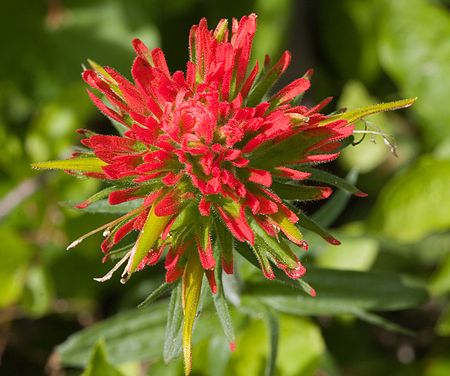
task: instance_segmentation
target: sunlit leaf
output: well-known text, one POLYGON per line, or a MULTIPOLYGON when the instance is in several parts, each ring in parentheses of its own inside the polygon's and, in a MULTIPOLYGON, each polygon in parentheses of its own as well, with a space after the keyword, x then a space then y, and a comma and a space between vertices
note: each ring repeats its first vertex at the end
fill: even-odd
POLYGON ((182 296, 184 319, 183 324, 182 337, 185 371, 186 375, 190 373, 192 366, 192 337, 194 324, 200 299, 200 294, 202 285, 202 281, 204 272, 200 262, 195 254, 191 254, 186 265, 182 280, 182 296))
POLYGON ((156 216, 154 206, 150 210, 149 214, 132 251, 129 262, 126 269, 126 275, 124 281, 135 271, 144 258, 153 247, 168 223, 171 217, 169 216, 156 216))
POLYGON ((32 167, 36 169, 49 169, 64 170, 80 172, 96 172, 100 173, 103 172, 102 167, 108 164, 97 157, 80 157, 66 160, 50 161, 33 163, 32 167))
POLYGON ((385 185, 376 203, 369 222, 369 228, 397 240, 410 243, 417 241, 434 232, 450 229, 450 204, 447 196, 450 191, 450 161, 436 159, 430 156, 424 156, 411 168, 396 176, 385 185))
MULTIPOLYGON (((276 366, 276 373, 285 376, 313 376, 316 372, 320 357, 324 351, 325 345, 318 327, 313 323, 307 319, 283 315, 279 315, 279 338, 277 359, 276 366)), ((268 345, 269 341, 269 334, 266 326, 263 320, 250 321, 245 327, 241 335, 238 339, 236 351, 231 358, 226 375, 246 376, 253 375, 264 375, 266 364, 270 350, 268 345)))
POLYGON ((417 98, 411 98, 390 102, 377 104, 361 108, 354 110, 348 111, 328 117, 327 119, 320 122, 320 125, 325 125, 338 120, 346 120, 350 123, 354 123, 356 121, 377 113, 396 110, 409 107, 415 102, 417 98))

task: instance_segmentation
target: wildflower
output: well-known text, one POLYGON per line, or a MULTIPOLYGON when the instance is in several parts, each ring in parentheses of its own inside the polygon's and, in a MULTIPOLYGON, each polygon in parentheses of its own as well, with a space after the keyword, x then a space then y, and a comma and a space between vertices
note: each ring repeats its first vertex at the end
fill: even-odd
MULTIPOLYGON (((190 58, 185 71, 170 72, 163 53, 158 47, 150 51, 138 38, 132 42, 137 56, 131 70, 134 84, 113 69, 92 63, 92 69, 83 71, 83 78, 93 91, 88 90, 89 96, 102 113, 125 128, 122 135, 100 135, 87 130, 80 130, 86 151, 77 152, 70 161, 36 163, 37 168, 57 168, 110 182, 111 186, 77 206, 83 209, 97 200, 107 197, 111 206, 136 199, 140 206, 93 232, 105 230, 101 247, 107 258, 113 248, 130 232, 138 232, 137 240, 113 271, 126 262, 121 281, 126 282, 134 272, 155 264, 165 257, 166 283, 181 281, 184 314, 183 341, 186 373, 191 369, 191 336, 204 275, 213 294, 217 292, 216 268, 222 268, 225 273, 234 273, 233 246, 239 243, 247 244, 255 255, 265 276, 270 279, 275 278, 273 267, 280 268, 289 278, 298 279, 306 272, 294 250, 309 248, 298 226, 305 227, 317 232, 334 245, 340 243, 292 206, 292 200, 301 201, 327 199, 333 191, 330 187, 312 183, 333 181, 314 168, 315 164, 330 162, 338 157, 342 140, 352 136, 354 121, 373 112, 407 106, 413 102, 401 101, 360 111, 327 116, 319 112, 329 103, 330 97, 313 107, 297 104, 310 85, 311 70, 274 94, 268 93, 289 65, 291 54, 285 51, 274 65, 267 56, 262 69, 256 64, 249 68, 252 43, 256 28, 256 16, 252 14, 233 21, 229 32, 227 20, 221 20, 214 31, 209 30, 205 19, 191 29, 189 37, 190 58)), ((364 195, 354 188, 353 194, 364 195)), ((82 237, 70 246, 78 244, 82 237)))

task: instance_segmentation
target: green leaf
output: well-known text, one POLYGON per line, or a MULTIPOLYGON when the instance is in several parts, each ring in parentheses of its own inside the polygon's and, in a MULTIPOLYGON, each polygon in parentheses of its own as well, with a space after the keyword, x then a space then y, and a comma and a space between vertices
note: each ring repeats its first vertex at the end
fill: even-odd
POLYGON ((438 335, 450 337, 450 305, 447 304, 447 306, 443 313, 441 315, 437 324, 437 328, 436 330, 438 335))
POLYGON ((401 326, 394 323, 376 314, 360 310, 356 310, 352 313, 360 319, 371 324, 381 327, 387 330, 401 334, 410 336, 414 336, 414 332, 401 326))
POLYGON ((333 115, 324 120, 319 123, 322 126, 333 122, 339 120, 346 120, 350 123, 353 123, 368 116, 382 112, 391 111, 409 107, 415 102, 417 98, 411 98, 390 102, 377 104, 360 108, 353 110, 333 115))
POLYGON ((21 305, 23 308, 30 316, 37 317, 44 315, 51 309, 54 297, 54 291, 49 274, 43 266, 39 265, 34 265, 27 271, 26 282, 21 301, 21 305))
POLYGON ((424 303, 429 296, 423 286, 403 276, 382 272, 365 272, 318 269, 310 267, 304 278, 317 290, 317 297, 311 297, 297 294, 296 291, 280 284, 271 283, 261 279, 247 282, 244 288, 243 294, 249 296, 258 296, 262 302, 279 311, 287 313, 305 315, 330 315, 346 313, 351 313, 362 310, 385 311, 405 309, 417 306, 424 303))
MULTIPOLYGON (((296 223, 302 228, 311 231, 319 235, 325 240, 330 243, 335 245, 339 245, 341 243, 336 239, 312 218, 308 217, 306 214, 302 213, 299 217, 299 221, 296 223)), ((327 204, 333 200, 334 197, 326 203, 324 207, 328 208, 327 204)), ((327 220, 325 216, 323 221, 327 220)), ((330 207, 331 211, 333 209, 330 207)))
POLYGON ((115 214, 125 214, 143 205, 143 199, 138 199, 114 205, 109 204, 108 199, 104 199, 95 202, 85 208, 81 209, 83 211, 89 213, 115 214))
POLYGON ((126 276, 121 281, 126 282, 133 272, 134 273, 141 262, 148 253, 152 249, 171 218, 171 216, 163 216, 161 217, 156 215, 154 209, 153 205, 133 249, 126 270, 126 276))
POLYGON ((86 329, 72 335, 63 343, 57 347, 56 351, 59 355, 61 363, 66 366, 82 366, 87 363, 90 351, 100 337, 105 339, 107 353, 108 353, 113 364, 117 364, 148 359, 160 358, 164 342, 165 335, 164 331, 167 315, 167 301, 155 303, 150 308, 134 309, 120 314, 91 326, 86 329))
POLYGON ((175 283, 171 283, 163 282, 160 286, 153 290, 138 306, 138 308, 141 308, 152 303, 162 296, 168 292, 169 292, 175 287, 175 283))
POLYGON ((307 130, 303 131, 276 143, 271 142, 267 142, 262 146, 253 151, 250 156, 250 163, 259 168, 271 170, 270 169, 277 167, 296 163, 304 154, 308 148, 321 141, 330 137, 330 131, 325 128, 318 128, 320 129, 307 130))
POLYGON ((0 298, 0 308, 7 306, 16 302, 22 293, 23 288, 26 281, 27 275, 26 275, 29 262, 32 256, 32 252, 28 244, 12 229, 2 226, 0 229, 0 237, 2 245, 0 248, 0 298))
POLYGON ((447 197, 450 190, 450 160, 439 160, 429 156, 424 156, 413 166, 406 171, 394 177, 384 188, 380 194, 369 221, 369 228, 393 239, 410 243, 417 241, 434 232, 450 229, 450 202, 447 197))
POLYGON ((447 42, 450 34, 450 17, 446 8, 428 0, 398 0, 394 1, 383 1, 380 8, 379 41, 378 45, 380 61, 384 69, 400 88, 403 96, 418 96, 419 100, 412 110, 418 115, 420 121, 414 123, 421 128, 426 144, 430 149, 443 140, 450 137, 450 108, 448 104, 448 88, 450 84, 450 46, 447 42))
MULTIPOLYGON (((366 172, 370 171, 388 158, 391 154, 381 135, 367 134, 365 140, 354 147, 348 147, 342 150, 339 161, 347 169, 356 168, 362 172, 366 172)), ((371 97, 362 83, 353 81, 349 81, 345 86, 338 103, 339 107, 353 108, 361 106, 367 106, 377 101, 371 97)), ((393 127, 386 114, 382 113, 378 113, 370 118, 370 122, 360 122, 355 125, 355 130, 360 131, 364 130, 367 123, 367 130, 379 132, 385 134, 391 134, 393 127)), ((353 134, 359 139, 363 137, 363 134, 353 134)), ((391 142, 394 143, 392 138, 391 142)))
POLYGON ((167 316, 167 324, 165 334, 164 348, 163 355, 165 363, 167 363, 179 356, 181 349, 182 330, 183 318, 183 312, 181 298, 182 291, 180 282, 171 294, 167 316))
POLYGON ((233 326, 233 324, 225 297, 223 289, 222 280, 222 269, 220 264, 215 269, 215 275, 217 283, 217 293, 213 295, 213 300, 218 317, 221 324, 226 337, 232 349, 235 345, 235 336, 233 326))
POLYGON ((272 312, 268 309, 266 314, 267 324, 269 335, 269 352, 266 365, 265 372, 265 376, 271 376, 275 375, 277 355, 278 351, 279 335, 279 323, 278 318, 274 312, 272 312))
POLYGON ((348 180, 346 180, 324 170, 313 168, 302 168, 302 171, 311 173, 311 176, 307 179, 310 180, 325 183, 334 186, 338 188, 349 192, 357 196, 362 196, 366 195, 356 187, 348 180))
POLYGON ((271 188, 280 198, 288 200, 297 200, 301 201, 316 200, 322 198, 322 190, 314 186, 298 185, 286 183, 272 182, 271 188))
MULTIPOLYGON (((298 260, 297 257, 283 238, 276 239, 269 235, 253 220, 251 220, 250 225, 256 237, 255 242, 254 249, 260 249, 261 253, 271 259, 277 260, 290 269, 296 269, 298 260)), ((289 225, 293 227, 297 231, 298 235, 297 236, 301 239, 302 237, 298 229, 289 221, 289 225)), ((283 226, 286 226, 287 218, 285 222, 280 222, 280 228, 284 230, 283 226)))
MULTIPOLYGON (((351 195, 348 191, 340 189, 333 194, 331 198, 327 200, 326 204, 321 207, 318 211, 316 211, 312 217, 313 221, 322 226, 327 227, 331 225, 342 213, 351 197, 351 195)), ((346 180, 350 184, 354 184, 357 180, 358 176, 358 172, 355 168, 347 174, 346 180)))
MULTIPOLYGON (((276 374, 287 376, 313 376, 316 372, 319 361, 325 347, 319 328, 313 323, 307 319, 283 315, 279 315, 279 334, 278 353, 276 365, 276 374)), ((238 339, 236 350, 231 358, 228 366, 226 375, 246 376, 253 375, 264 375, 266 364, 270 350, 267 345, 269 342, 269 335, 262 319, 248 322, 238 339)))
POLYGON ((43 169, 50 170, 48 169, 65 170, 79 172, 96 172, 101 173, 103 172, 102 167, 107 165, 107 163, 98 158, 94 157, 79 157, 66 160, 62 160, 42 162, 33 163, 32 167, 36 169, 43 169))
POLYGON ((362 271, 370 269, 378 254, 379 245, 378 241, 365 235, 365 231, 363 223, 351 223, 339 229, 339 237, 342 241, 341 245, 337 247, 330 245, 326 245, 322 251, 317 256, 315 265, 324 268, 346 270, 351 270, 362 271))
MULTIPOLYGON (((273 271, 275 275, 277 281, 281 282, 281 283, 302 291, 309 295, 315 295, 315 291, 307 282, 302 279, 292 279, 288 277, 285 273, 277 268, 274 268, 273 271)), ((260 270, 260 265, 255 255, 249 247, 249 246, 243 243, 237 243, 236 249, 240 255, 246 259, 252 264, 260 270)))
POLYGON ((87 199, 78 205, 86 206, 86 208, 82 208, 80 209, 84 209, 89 208, 88 211, 93 209, 90 209, 90 205, 97 203, 101 200, 104 202, 108 203, 108 201, 104 198, 108 197, 110 193, 119 189, 115 186, 111 186, 106 188, 105 188, 97 192, 87 199))
POLYGON ((444 354, 441 356, 434 356, 428 363, 427 361, 427 366, 425 372, 422 374, 425 376, 446 376, 450 374, 450 359, 444 354))
POLYGON ((435 294, 442 295, 450 292, 450 253, 440 264, 437 270, 434 274, 431 280, 429 285, 431 291, 435 294))
POLYGON ((182 296, 184 320, 183 321, 182 338, 185 372, 186 376, 191 372, 192 364, 192 339, 194 323, 195 321, 200 300, 200 296, 204 271, 196 253, 191 253, 187 261, 182 279, 182 296))
POLYGON ((122 372, 121 372, 111 364, 108 360, 104 340, 99 340, 94 347, 87 367, 81 376, 124 376, 122 372))

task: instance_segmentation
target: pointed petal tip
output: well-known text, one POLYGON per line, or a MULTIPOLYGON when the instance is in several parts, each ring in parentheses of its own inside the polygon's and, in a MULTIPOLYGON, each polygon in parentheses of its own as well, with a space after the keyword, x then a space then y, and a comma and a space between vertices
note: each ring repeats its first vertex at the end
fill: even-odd
POLYGON ((330 235, 325 238, 326 241, 333 245, 339 245, 342 243, 339 240, 330 235))

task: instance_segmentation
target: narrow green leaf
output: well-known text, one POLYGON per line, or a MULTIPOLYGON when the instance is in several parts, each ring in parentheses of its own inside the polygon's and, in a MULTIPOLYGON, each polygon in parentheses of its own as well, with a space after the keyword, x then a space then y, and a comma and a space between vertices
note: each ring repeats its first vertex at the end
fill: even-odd
POLYGON ((320 122, 319 125, 323 126, 338 120, 347 120, 349 124, 354 122, 370 115, 382 112, 391 111, 409 107, 418 99, 416 98, 411 98, 390 102, 378 104, 361 108, 330 116, 327 119, 320 122))
POLYGON ((244 285, 243 295, 258 296, 262 302, 282 312, 301 315, 330 315, 346 313, 354 313, 359 310, 387 311, 405 309, 421 305, 429 298, 424 286, 405 277, 390 273, 372 271, 368 272, 346 271, 319 269, 310 267, 304 278, 315 287, 317 294, 316 298, 298 294, 293 290, 281 284, 275 284, 260 278, 254 281, 249 281, 244 285))
POLYGON ((126 274, 122 281, 125 282, 137 268, 143 259, 154 246, 160 235, 165 228, 172 216, 163 216, 161 217, 156 215, 154 209, 153 205, 134 247, 127 266, 126 269, 126 274))
POLYGON ((104 67, 94 61, 88 58, 88 62, 92 69, 102 76, 103 78, 114 92, 122 98, 123 98, 123 96, 117 82, 104 68, 104 67))
POLYGON ((320 129, 306 130, 278 142, 268 142, 251 153, 250 163, 259 168, 267 169, 269 170, 276 167, 296 163, 306 151, 310 147, 319 142, 330 137, 331 133, 327 128, 318 128, 320 129))
POLYGON ((76 208, 84 210, 94 203, 101 201, 99 200, 106 201, 107 204, 107 200, 102 200, 109 196, 110 193, 118 189, 116 186, 112 186, 105 188, 97 192, 86 200, 81 203, 76 205, 76 208))
POLYGON ((214 244, 214 247, 220 247, 219 251, 217 252, 217 256, 221 256, 222 260, 221 261, 223 265, 228 271, 232 271, 234 266, 233 249, 233 236, 230 232, 220 220, 215 220, 214 222, 216 233, 217 244, 214 244))
MULTIPOLYGON (((286 274, 277 268, 273 269, 276 279, 280 284, 289 286, 302 291, 311 296, 315 296, 315 291, 307 282, 302 279, 293 279, 289 278, 286 274)), ((260 265, 256 257, 252 251, 249 246, 243 243, 238 243, 236 247, 237 252, 260 270, 260 265)))
POLYGON ((360 319, 369 323, 383 328, 387 330, 401 334, 410 336, 414 336, 414 332, 410 330, 388 320, 384 318, 379 315, 361 310, 356 310, 352 313, 360 319))
MULTIPOLYGON (((340 189, 332 195, 332 197, 328 200, 326 204, 321 207, 312 217, 313 220, 320 225, 326 227, 330 226, 339 216, 342 213, 351 197, 351 194, 347 191, 340 189)), ((351 170, 347 175, 346 179, 350 184, 354 184, 357 180, 358 174, 358 170, 351 170)))
POLYGON ((302 228, 311 231, 317 234, 323 238, 323 239, 332 244, 338 245, 341 243, 336 239, 314 220, 303 213, 302 212, 299 216, 299 221, 296 223, 302 228))
POLYGON ((92 353, 89 362, 86 369, 84 371, 81 376, 124 376, 122 372, 121 372, 108 361, 104 339, 99 339, 92 351, 92 353))
POLYGON ((148 359, 161 358, 161 350, 164 344, 164 338, 167 315, 167 301, 153 303, 151 307, 139 309, 135 309, 122 313, 93 325, 70 336, 65 342, 58 346, 56 350, 58 354, 62 365, 67 366, 83 366, 87 364, 91 349, 100 337, 104 338, 106 344, 106 348, 112 363, 117 364, 148 359), (151 346, 149 346, 149 339, 151 339, 151 346))
MULTIPOLYGON (((256 236, 256 239, 254 248, 259 248, 263 251, 262 253, 280 262, 285 265, 290 269, 294 269, 298 266, 297 263, 298 260, 297 257, 290 248, 283 238, 276 239, 270 236, 253 220, 249 223, 256 236)), ((294 237, 301 239, 302 235, 296 227, 297 232, 294 237)), ((289 221, 287 220, 283 222, 279 226, 287 226, 285 223, 289 221)), ((295 226, 290 222, 288 223, 292 226, 295 226)), ((289 226, 288 230, 292 230, 289 226)))
POLYGON ((225 335, 230 345, 230 349, 234 349, 235 343, 235 335, 233 327, 233 323, 230 315, 227 302, 224 295, 222 283, 222 269, 220 265, 218 265, 215 270, 218 290, 216 294, 213 294, 213 299, 217 314, 225 335))
POLYGON ((324 170, 313 168, 306 167, 301 169, 302 171, 311 173, 311 176, 307 179, 320 182, 328 184, 349 192, 355 195, 360 196, 365 196, 365 194, 356 187, 348 180, 339 177, 324 170))
POLYGON ((47 169, 66 170, 80 172, 96 172, 101 173, 103 172, 102 167, 107 165, 107 163, 98 158, 94 157, 79 157, 66 160, 62 160, 42 162, 33 163, 32 167, 36 169, 47 169))
POLYGON ((163 282, 163 283, 149 294, 138 306, 138 308, 141 308, 152 303, 162 296, 168 292, 169 292, 175 287, 175 283, 171 283, 163 282))
POLYGON ((84 212, 91 213, 114 214, 125 214, 140 207, 143 203, 143 199, 138 199, 121 203, 116 205, 110 205, 107 199, 101 199, 82 209, 84 212))
POLYGON ((184 319, 183 325, 182 336, 183 351, 184 357, 185 374, 189 376, 192 366, 192 340, 193 328, 199 303, 203 276, 203 269, 196 253, 191 253, 186 264, 182 280, 182 295, 184 319))
POLYGON ((275 375, 277 355, 278 351, 279 333, 280 331, 278 318, 275 313, 268 308, 266 314, 266 319, 268 328, 269 336, 269 351, 265 371, 265 376, 271 376, 275 375))
POLYGON ((255 85, 247 98, 247 106, 252 107, 256 105, 261 102, 263 98, 277 81, 280 77, 280 71, 272 67, 268 72, 262 75, 255 85))
POLYGON ((286 183, 272 182, 271 188, 280 198, 288 200, 297 200, 301 201, 316 200, 322 198, 322 190, 317 187, 313 186, 299 185, 286 183))
POLYGON ((172 292, 170 299, 167 316, 167 324, 165 334, 164 347, 163 354, 164 362, 167 363, 178 356, 181 351, 182 325, 183 321, 183 312, 181 298, 182 291, 180 282, 176 287, 172 292))

